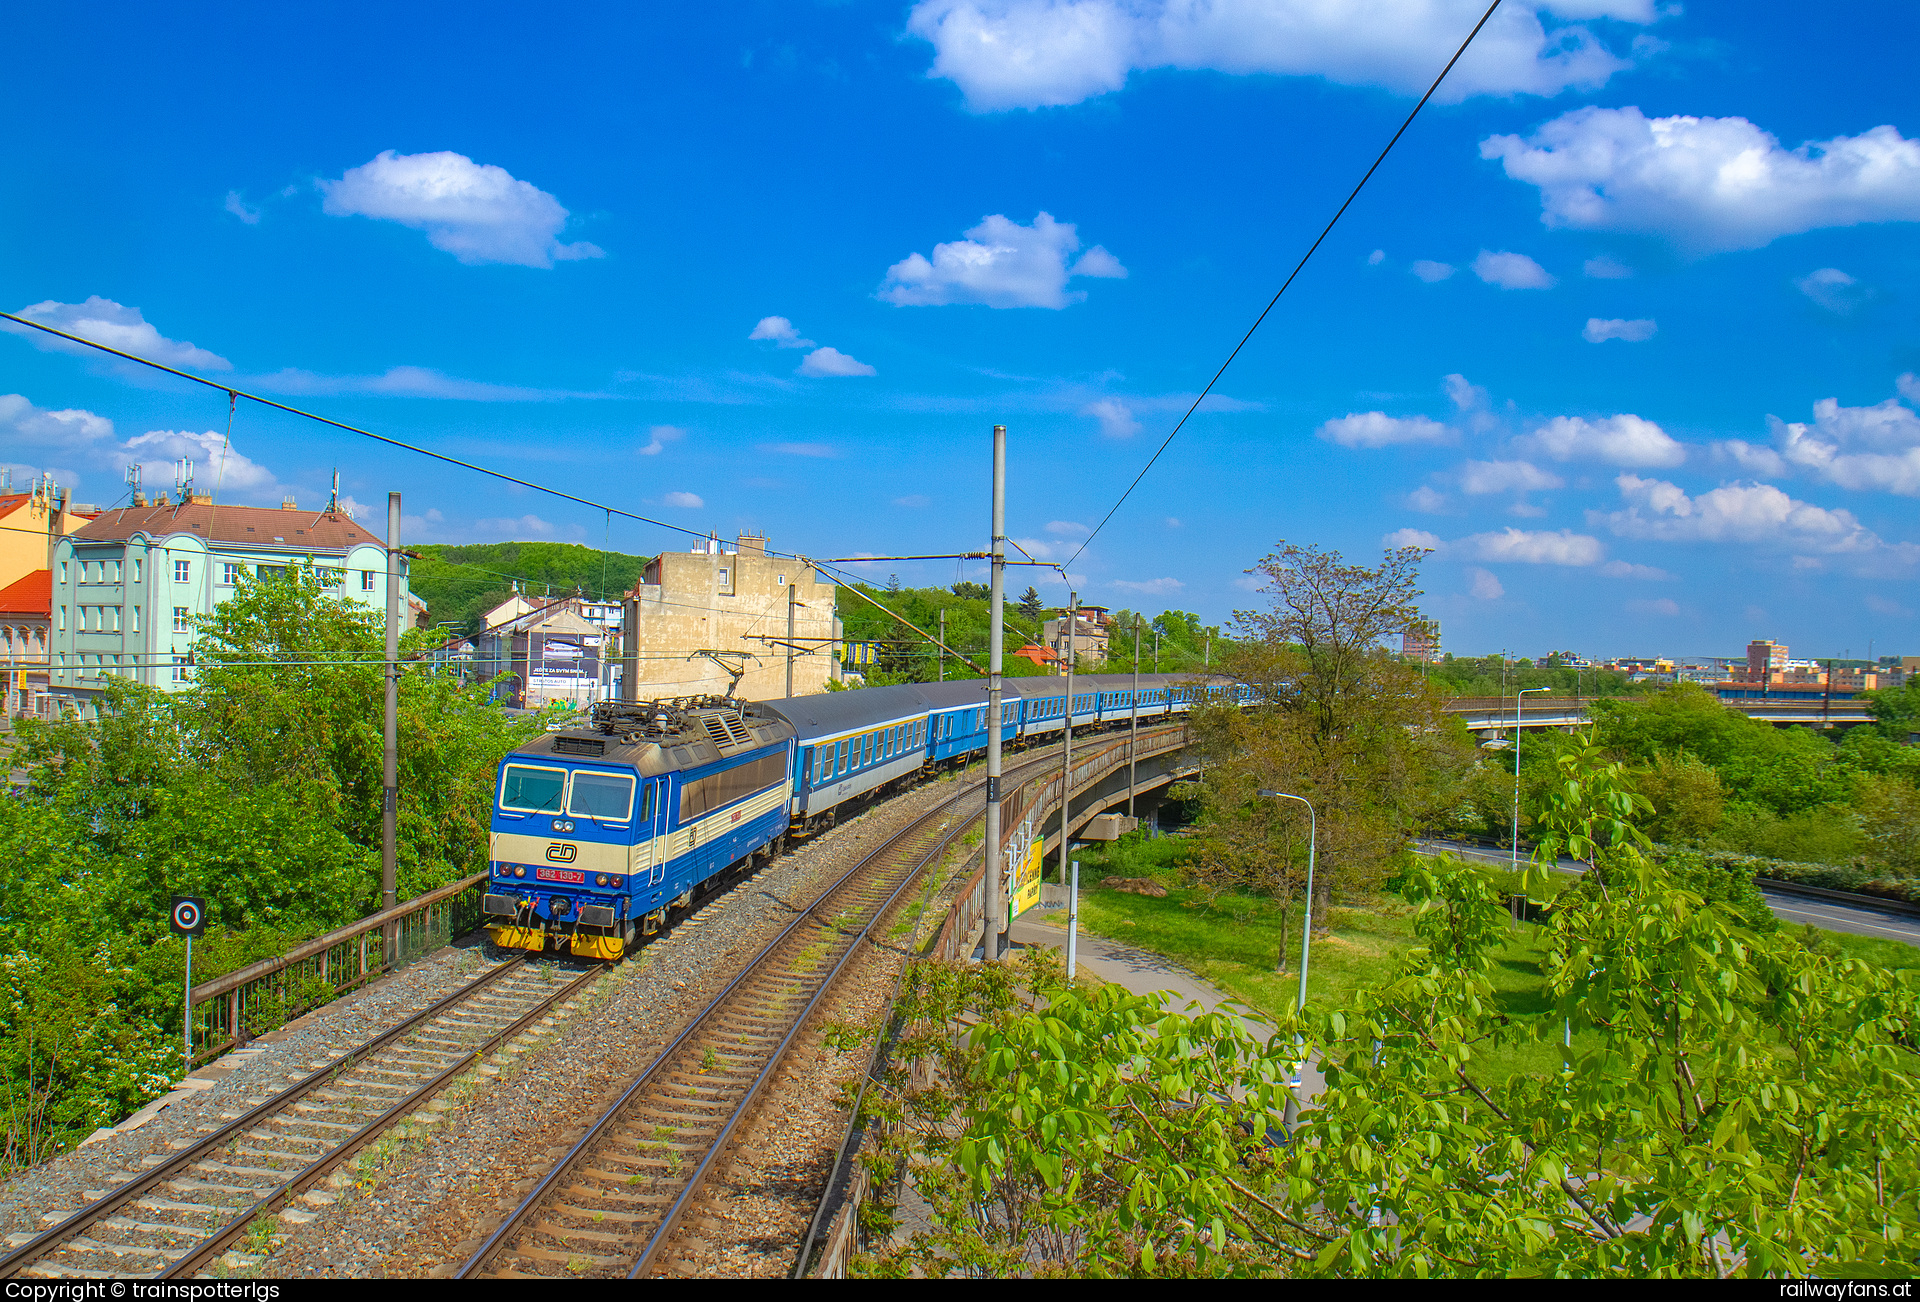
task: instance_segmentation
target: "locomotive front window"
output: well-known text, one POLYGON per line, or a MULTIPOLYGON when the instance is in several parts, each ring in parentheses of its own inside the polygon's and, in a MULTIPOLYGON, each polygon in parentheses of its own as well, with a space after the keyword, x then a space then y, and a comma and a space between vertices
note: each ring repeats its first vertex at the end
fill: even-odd
POLYGON ((502 780, 500 802, 503 809, 525 812, 559 812, 566 778, 566 769, 511 765, 505 767, 502 780))
POLYGON ((567 810, 572 814, 620 822, 628 821, 631 812, 636 779, 628 775, 588 771, 575 771, 567 810))

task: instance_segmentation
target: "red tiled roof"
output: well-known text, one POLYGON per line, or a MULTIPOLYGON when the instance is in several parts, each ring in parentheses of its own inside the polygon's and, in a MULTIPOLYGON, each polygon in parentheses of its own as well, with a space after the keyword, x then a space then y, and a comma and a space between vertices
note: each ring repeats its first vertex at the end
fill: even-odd
POLYGON ((340 551, 362 544, 383 545, 383 540, 347 516, 313 511, 197 503, 193 504, 120 508, 105 512, 72 535, 78 541, 123 541, 138 533, 159 536, 175 533, 190 533, 214 542, 282 549, 308 549, 340 551))
POLYGON ((51 571, 42 568, 31 573, 0 591, 0 614, 51 616, 51 571))

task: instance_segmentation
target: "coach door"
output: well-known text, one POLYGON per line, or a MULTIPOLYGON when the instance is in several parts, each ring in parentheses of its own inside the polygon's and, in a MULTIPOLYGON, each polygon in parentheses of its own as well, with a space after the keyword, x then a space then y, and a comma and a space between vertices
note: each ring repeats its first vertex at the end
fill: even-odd
POLYGON ((659 885, 665 875, 667 854, 665 843, 667 777, 649 780, 646 789, 645 819, 649 828, 649 885, 659 885))

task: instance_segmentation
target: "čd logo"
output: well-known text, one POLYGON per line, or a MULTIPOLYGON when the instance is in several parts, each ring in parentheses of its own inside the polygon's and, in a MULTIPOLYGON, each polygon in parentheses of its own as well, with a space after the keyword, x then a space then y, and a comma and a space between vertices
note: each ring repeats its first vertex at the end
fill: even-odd
POLYGON ((574 861, 577 853, 576 847, 570 844, 556 843, 549 845, 546 851, 546 858, 553 862, 565 863, 574 861))

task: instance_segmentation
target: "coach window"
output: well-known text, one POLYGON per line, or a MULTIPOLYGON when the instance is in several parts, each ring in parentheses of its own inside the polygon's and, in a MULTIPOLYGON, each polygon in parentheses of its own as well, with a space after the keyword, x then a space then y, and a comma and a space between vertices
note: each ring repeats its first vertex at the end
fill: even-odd
POLYGON ((862 738, 862 757, 861 762, 863 766, 871 763, 873 758, 873 750, 875 738, 875 734, 869 733, 862 738))
POLYGON ((628 822, 632 809, 635 781, 631 775, 578 770, 574 773, 568 804, 568 813, 616 822, 628 822))
POLYGON ((839 774, 844 775, 848 769, 848 762, 849 742, 841 739, 837 746, 836 770, 839 774))

